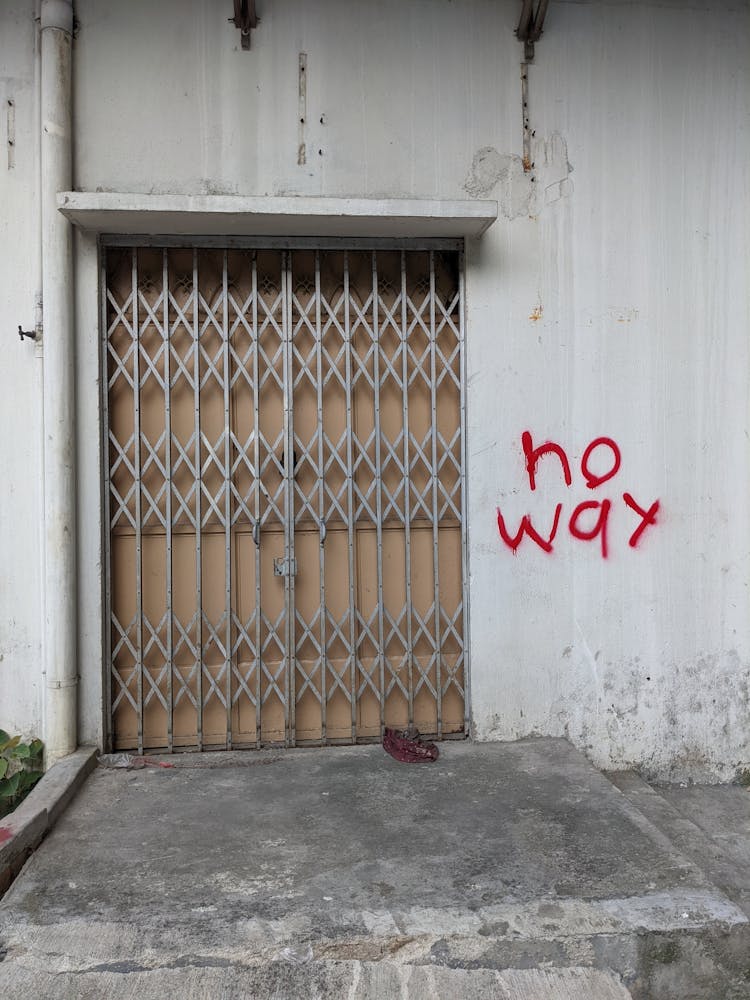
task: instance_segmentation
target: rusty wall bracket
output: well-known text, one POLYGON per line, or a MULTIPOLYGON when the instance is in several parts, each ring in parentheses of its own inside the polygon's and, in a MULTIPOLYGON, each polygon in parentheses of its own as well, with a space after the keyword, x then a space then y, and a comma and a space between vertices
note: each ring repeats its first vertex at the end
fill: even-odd
POLYGON ((249 50, 251 46, 250 41, 250 31, 258 26, 258 19, 255 7, 255 0, 234 0, 234 16, 228 19, 241 31, 241 46, 243 50, 249 50))
POLYGON ((549 0, 537 0, 536 5, 533 0, 522 0, 522 8, 518 25, 515 31, 517 38, 524 43, 524 62, 534 61, 534 43, 539 40, 543 30, 543 26, 549 0))

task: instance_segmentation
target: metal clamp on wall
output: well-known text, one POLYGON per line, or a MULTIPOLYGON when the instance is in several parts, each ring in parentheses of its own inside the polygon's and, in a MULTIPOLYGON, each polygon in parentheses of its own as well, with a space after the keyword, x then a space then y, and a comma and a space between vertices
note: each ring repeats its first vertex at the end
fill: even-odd
POLYGON ((255 0, 234 0, 234 17, 229 19, 241 31, 241 46, 243 50, 249 50, 251 46, 250 43, 250 36, 251 30, 257 27, 258 23, 255 7, 255 0))
POLYGON ((522 0, 522 9, 516 33, 517 38, 525 44, 524 59, 528 63, 534 60, 534 44, 541 36, 549 0, 539 0, 534 9, 534 0, 522 0))

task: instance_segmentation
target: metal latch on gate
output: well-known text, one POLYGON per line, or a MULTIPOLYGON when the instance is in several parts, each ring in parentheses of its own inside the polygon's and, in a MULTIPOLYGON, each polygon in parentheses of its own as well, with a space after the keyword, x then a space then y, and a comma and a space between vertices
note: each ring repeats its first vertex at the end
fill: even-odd
POLYGON ((278 557, 273 560, 274 576, 297 576, 297 562, 296 558, 288 559, 284 557, 278 557))

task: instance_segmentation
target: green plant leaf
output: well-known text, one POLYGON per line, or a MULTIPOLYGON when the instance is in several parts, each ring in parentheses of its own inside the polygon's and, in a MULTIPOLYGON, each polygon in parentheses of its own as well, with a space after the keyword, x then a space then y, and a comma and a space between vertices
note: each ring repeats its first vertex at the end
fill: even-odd
POLYGON ((42 778, 42 772, 34 771, 24 771, 19 773, 18 777, 19 779, 17 791, 20 794, 29 790, 42 778))
POLYGON ((30 756, 30 748, 28 744, 24 743, 19 743, 14 749, 13 755, 19 759, 28 759, 30 756))
POLYGON ((29 745, 30 749, 30 754, 32 758, 36 758, 41 756, 43 749, 43 744, 42 740, 38 739, 33 739, 29 745))
POLYGON ((9 778, 0 779, 0 798, 11 798, 16 794, 20 780, 20 771, 9 778))
POLYGON ((4 746, 10 739, 10 737, 8 733, 1 729, 0 730, 0 750, 2 750, 4 746))
POLYGON ((0 778, 4 778, 7 772, 8 768, 8 760, 4 758, 0 757, 0 778))

